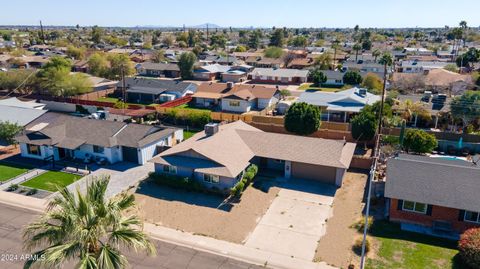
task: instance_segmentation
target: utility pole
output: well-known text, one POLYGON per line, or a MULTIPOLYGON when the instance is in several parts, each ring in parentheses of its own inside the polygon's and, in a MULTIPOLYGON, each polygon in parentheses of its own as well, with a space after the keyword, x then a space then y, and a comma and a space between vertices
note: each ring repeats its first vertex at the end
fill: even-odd
POLYGON ((207 22, 206 27, 207 40, 207 44, 209 41, 209 26, 207 22))

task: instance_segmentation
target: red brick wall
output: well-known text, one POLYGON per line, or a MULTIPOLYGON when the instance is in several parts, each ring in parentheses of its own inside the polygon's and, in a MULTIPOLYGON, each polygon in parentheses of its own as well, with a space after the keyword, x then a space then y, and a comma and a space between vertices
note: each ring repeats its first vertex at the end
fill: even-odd
POLYGON ((390 208, 390 221, 404 222, 409 223, 418 224, 430 227, 432 226, 433 221, 437 220, 448 221, 452 223, 452 228, 457 232, 461 233, 467 229, 472 227, 476 227, 480 226, 472 223, 462 221, 458 221, 459 211, 460 210, 456 209, 438 206, 433 206, 431 216, 426 215, 417 213, 410 212, 399 210, 397 210, 398 200, 396 199, 391 199, 390 208))

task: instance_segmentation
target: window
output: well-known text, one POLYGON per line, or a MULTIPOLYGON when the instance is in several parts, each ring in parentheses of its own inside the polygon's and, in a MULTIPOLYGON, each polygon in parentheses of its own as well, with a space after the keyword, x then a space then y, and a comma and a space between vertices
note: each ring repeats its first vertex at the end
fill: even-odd
POLYGON ((205 182, 214 183, 219 183, 219 176, 215 175, 205 174, 203 174, 203 177, 205 182))
POLYGON ((470 222, 480 223, 480 214, 478 212, 466 211, 465 210, 464 220, 470 222))
POLYGON ((164 165, 163 167, 163 171, 166 173, 172 174, 176 174, 177 172, 177 168, 176 166, 164 165))
POLYGON ((96 153, 103 153, 104 151, 104 147, 93 145, 93 152, 96 153))
POLYGON ((240 106, 240 101, 229 101, 229 106, 237 107, 240 106))
POLYGON ((28 154, 33 155, 41 156, 41 151, 40 146, 37 145, 27 144, 27 150, 28 154))
POLYGON ((342 80, 337 79, 336 81, 335 79, 335 83, 342 83, 342 80))
POLYGON ((419 213, 426 214, 427 210, 427 205, 423 203, 421 203, 410 201, 403 201, 403 205, 402 209, 405 211, 409 211, 419 213))

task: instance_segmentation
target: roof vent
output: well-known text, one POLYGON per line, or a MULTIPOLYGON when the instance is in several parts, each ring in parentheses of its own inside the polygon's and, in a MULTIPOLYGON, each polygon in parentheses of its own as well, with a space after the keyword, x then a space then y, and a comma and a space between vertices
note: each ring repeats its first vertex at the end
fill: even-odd
POLYGON ((206 134, 207 136, 211 136, 215 134, 219 131, 219 124, 217 123, 209 123, 204 126, 205 135, 206 134))
POLYGON ((358 94, 361 96, 365 96, 367 94, 367 90, 363 88, 362 88, 358 90, 358 94))
POLYGON ((227 89, 232 89, 234 84, 233 82, 227 82, 227 89))

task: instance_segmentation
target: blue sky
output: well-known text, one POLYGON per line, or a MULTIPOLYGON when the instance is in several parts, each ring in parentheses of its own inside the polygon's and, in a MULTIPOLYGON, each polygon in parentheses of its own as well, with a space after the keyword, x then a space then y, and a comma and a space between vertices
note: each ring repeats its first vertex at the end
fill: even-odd
POLYGON ((85 0, 75 1, 45 0, 41 1, 11 0, 3 0, 1 4, 0 25, 37 25, 41 19, 44 25, 74 25, 79 24, 83 26, 97 25, 104 26, 124 26, 153 25, 164 26, 199 25, 207 22, 226 27, 230 26, 293 27, 353 27, 358 24, 362 27, 437 27, 458 25, 459 21, 466 20, 470 26, 480 27, 480 0, 457 0, 453 1, 441 0, 331 0, 242 0, 238 1, 226 0, 176 0, 172 1, 154 0, 85 0))

